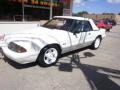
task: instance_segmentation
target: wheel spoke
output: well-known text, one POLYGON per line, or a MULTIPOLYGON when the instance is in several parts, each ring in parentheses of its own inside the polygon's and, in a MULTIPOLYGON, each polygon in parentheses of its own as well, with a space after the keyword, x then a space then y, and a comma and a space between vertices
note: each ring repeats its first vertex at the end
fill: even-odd
POLYGON ((100 38, 96 39, 95 44, 95 48, 98 48, 100 44, 100 39, 98 39, 100 38))
MULTIPOLYGON (((45 54, 45 56, 47 59, 51 59, 49 52, 48 54, 45 54)), ((45 60, 46 60, 46 59, 45 58, 45 60)))
POLYGON ((55 48, 51 48, 49 49, 45 52, 44 59, 45 63, 50 64, 54 63, 56 61, 58 54, 57 50, 55 48))
POLYGON ((55 57, 56 59, 57 55, 57 51, 53 51, 52 53, 53 57, 55 57))

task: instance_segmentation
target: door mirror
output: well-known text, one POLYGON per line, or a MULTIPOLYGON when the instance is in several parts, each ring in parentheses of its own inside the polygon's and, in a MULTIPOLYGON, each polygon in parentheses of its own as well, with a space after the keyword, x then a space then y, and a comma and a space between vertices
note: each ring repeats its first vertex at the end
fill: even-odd
POLYGON ((77 30, 72 33, 75 35, 80 33, 80 30, 77 30))

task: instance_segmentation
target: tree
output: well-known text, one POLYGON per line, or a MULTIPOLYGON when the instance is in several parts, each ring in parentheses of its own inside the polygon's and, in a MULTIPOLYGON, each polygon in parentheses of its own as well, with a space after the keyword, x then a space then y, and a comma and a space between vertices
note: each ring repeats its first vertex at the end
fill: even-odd
POLYGON ((114 13, 101 13, 104 15, 114 15, 114 13))
POLYGON ((86 14, 90 14, 86 11, 80 11, 82 12, 74 13, 73 16, 82 16, 86 14))

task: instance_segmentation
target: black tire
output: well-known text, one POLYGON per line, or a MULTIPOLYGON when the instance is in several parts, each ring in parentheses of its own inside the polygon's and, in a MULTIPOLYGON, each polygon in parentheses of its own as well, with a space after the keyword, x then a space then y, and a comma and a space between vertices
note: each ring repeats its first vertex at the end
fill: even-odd
POLYGON ((93 43, 92 42, 91 49, 95 50, 98 49, 101 43, 102 38, 101 37, 97 37, 93 43), (98 39, 99 41, 99 45, 95 46, 97 41, 98 39))
MULTIPOLYGON (((50 45, 52 46, 48 46, 42 49, 37 59, 38 64, 43 67, 48 67, 53 65, 57 63, 59 55, 60 55, 60 51, 58 47, 55 45, 50 45), (57 56, 55 61, 51 63, 47 64, 49 63, 46 63, 45 58, 46 60, 45 54, 51 49, 52 49, 56 51, 58 55, 57 56)), ((50 58, 49 57, 49 59, 50 59, 50 58)), ((51 59, 51 61, 52 61, 52 60, 51 59)))

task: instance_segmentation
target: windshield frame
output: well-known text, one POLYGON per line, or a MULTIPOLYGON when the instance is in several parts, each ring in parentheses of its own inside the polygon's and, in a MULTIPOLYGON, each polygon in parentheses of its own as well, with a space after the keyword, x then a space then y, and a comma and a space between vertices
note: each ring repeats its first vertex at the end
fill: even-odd
MULTIPOLYGON (((79 26, 78 24, 75 28, 76 22, 84 22, 82 21, 84 20, 79 20, 66 18, 65 18, 54 18, 50 20, 44 24, 42 26, 46 28, 52 29, 54 30, 54 29, 58 30, 69 31, 67 32, 75 33, 76 30, 78 29, 79 29, 79 31, 82 31, 78 28, 80 28, 80 26, 84 25, 81 23, 79 26), (63 19, 63 26, 60 26, 60 28, 56 28, 57 26, 58 25, 52 20, 57 20, 58 19, 58 24, 60 19, 61 21, 63 19), (49 28, 49 23, 53 21, 54 22, 53 25, 55 23, 57 25, 55 27, 51 28, 51 25, 49 28), (68 24, 69 24, 67 28, 66 25, 64 28, 64 25, 68 24), (48 23, 48 27, 47 25, 48 23), (76 29, 76 28, 77 28, 77 29, 76 29)), ((60 23, 61 23, 62 22, 60 22, 60 23)), ((82 29, 83 28, 81 28, 81 29, 82 29)))
POLYGON ((53 29, 63 30, 66 31, 70 31, 74 22, 74 19, 62 18, 52 18, 54 19, 48 20, 44 25, 43 23, 42 27, 53 29), (53 21, 54 22, 53 20, 58 20, 58 23, 54 26, 56 27, 50 27, 49 24, 50 23, 53 21), (65 24, 69 22, 69 28, 68 26, 69 29, 65 30, 67 29, 61 28, 61 27, 65 25, 65 24), (57 26, 57 25, 61 20, 62 22, 62 25, 58 27, 57 26), (62 20, 63 20, 64 21, 62 21, 62 20), (48 26, 47 27, 47 25, 48 25, 48 26))

